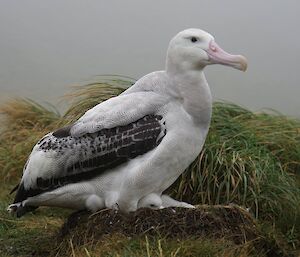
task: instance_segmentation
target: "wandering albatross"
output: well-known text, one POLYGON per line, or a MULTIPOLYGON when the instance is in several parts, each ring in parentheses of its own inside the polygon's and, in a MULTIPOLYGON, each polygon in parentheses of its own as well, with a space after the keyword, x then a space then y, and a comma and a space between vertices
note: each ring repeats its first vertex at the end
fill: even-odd
POLYGON ((45 135, 34 147, 24 168, 23 173, 13 204, 9 205, 8 211, 19 217, 39 206, 55 206, 79 210, 87 209, 93 212, 105 208, 111 208, 126 212, 134 211, 142 207, 158 208, 171 207, 182 207, 193 208, 190 204, 173 199, 163 193, 179 176, 199 154, 203 146, 209 128, 212 109, 212 99, 210 90, 203 71, 206 65, 221 64, 245 71, 247 67, 247 60, 242 55, 231 55, 218 46, 211 34, 199 29, 187 29, 177 34, 170 42, 167 53, 165 70, 153 72, 144 76, 120 95, 109 99, 88 110, 82 117, 73 124, 45 135))

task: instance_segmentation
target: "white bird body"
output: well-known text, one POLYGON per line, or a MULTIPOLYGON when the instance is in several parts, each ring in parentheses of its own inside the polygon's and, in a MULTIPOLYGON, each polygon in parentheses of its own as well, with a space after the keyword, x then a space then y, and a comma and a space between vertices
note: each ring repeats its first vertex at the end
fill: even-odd
POLYGON ((104 208, 115 208, 127 212, 143 207, 162 208, 172 206, 193 207, 187 203, 179 202, 167 196, 162 194, 179 176, 197 156, 202 149, 209 128, 212 106, 212 97, 202 69, 210 59, 201 51, 198 55, 198 48, 208 48, 213 37, 201 30, 191 29, 180 33, 171 41, 168 52, 166 70, 151 73, 138 80, 135 84, 120 95, 99 104, 85 113, 75 124, 48 134, 37 143, 28 159, 14 204, 10 205, 8 210, 21 216, 30 209, 41 205, 65 207, 75 209, 87 209, 94 211, 104 208), (205 40, 195 48, 191 38, 202 36, 205 40), (196 57, 202 61, 200 67, 196 57))

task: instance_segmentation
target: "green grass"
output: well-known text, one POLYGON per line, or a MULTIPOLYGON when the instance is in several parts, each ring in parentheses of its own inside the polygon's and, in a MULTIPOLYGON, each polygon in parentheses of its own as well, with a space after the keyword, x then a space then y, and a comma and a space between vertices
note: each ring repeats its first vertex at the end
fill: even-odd
POLYGON ((56 237, 57 232, 70 212, 71 211, 55 208, 43 208, 34 214, 29 214, 26 218, 16 219, 10 216, 6 211, 7 206, 11 200, 8 193, 11 188, 10 184, 1 186, 0 195, 0 257, 9 256, 32 256, 33 252, 40 253, 35 256, 40 256, 40 254, 49 252, 53 247, 56 237))
POLYGON ((280 115, 273 116, 264 114, 255 114, 236 105, 221 102, 215 103, 211 127, 204 149, 197 159, 179 179, 173 187, 172 192, 174 196, 194 203, 221 204, 235 203, 250 209, 256 217, 269 218, 280 216, 284 213, 291 221, 299 212, 299 190, 294 178, 297 174, 300 166, 300 154, 293 154, 300 151, 300 137, 299 132, 300 122, 280 115), (271 142, 271 134, 275 139, 271 142))
POLYGON ((202 238, 201 240, 193 238, 190 238, 186 240, 173 240, 162 238, 148 238, 147 236, 137 239, 129 239, 121 235, 113 235, 106 238, 100 243, 95 242, 91 244, 84 245, 78 248, 75 248, 71 240, 68 242, 68 246, 59 253, 62 256, 100 256, 115 257, 119 256, 126 257, 141 257, 139 256, 151 257, 155 256, 160 257, 167 257, 165 256, 174 257, 206 257, 229 256, 227 257, 236 256, 265 256, 263 255, 251 255, 251 249, 246 246, 240 248, 235 246, 232 242, 221 239, 217 240, 213 240, 202 238))
MULTIPOLYGON (((208 137, 203 150, 198 157, 168 191, 175 197, 196 204, 227 204, 234 203, 249 209, 254 216, 271 230, 274 235, 278 235, 293 248, 299 247, 300 223, 300 121, 277 113, 254 113, 244 108, 230 103, 216 102, 213 107, 213 117, 208 137)), ((22 173, 23 166, 34 144, 45 134, 54 129, 73 122, 87 110, 100 102, 117 95, 134 82, 131 78, 113 76, 113 77, 99 77, 100 82, 74 88, 72 93, 65 97, 71 106, 62 117, 52 106, 45 107, 29 99, 18 99, 10 101, 0 108, 0 112, 4 118, 4 122, 0 132, 0 178, 3 183, 0 193, 0 248, 4 257, 6 253, 15 254, 7 248, 13 245, 20 251, 26 242, 31 245, 51 237, 61 224, 68 212, 48 209, 44 209, 36 214, 30 215, 19 221, 8 216, 4 210, 13 197, 7 195, 11 188, 17 183, 22 173), (50 227, 42 228, 49 221, 50 227), (31 219, 39 225, 30 224, 31 219), (41 231, 45 232, 44 237, 39 235, 41 231)), ((115 253, 110 256, 134 256, 130 249, 136 249, 131 244, 141 245, 141 251, 148 250, 144 246, 145 239, 124 241, 130 248, 115 253)), ((171 247, 172 243, 164 240, 162 245, 168 245, 166 250, 163 246, 164 256, 171 256, 176 253, 176 247, 171 247)), ((154 242, 149 242, 150 251, 158 251, 158 239, 154 242)), ((93 251, 92 248, 83 249, 79 256, 88 256, 87 251, 93 251)), ((213 248, 207 256, 216 256, 213 248)), ((190 250, 197 247, 192 243, 190 250)), ((204 249, 204 245, 200 243, 199 247, 204 249)), ((50 245, 45 244, 45 249, 50 245)), ((178 256, 190 256, 182 254, 178 256)))

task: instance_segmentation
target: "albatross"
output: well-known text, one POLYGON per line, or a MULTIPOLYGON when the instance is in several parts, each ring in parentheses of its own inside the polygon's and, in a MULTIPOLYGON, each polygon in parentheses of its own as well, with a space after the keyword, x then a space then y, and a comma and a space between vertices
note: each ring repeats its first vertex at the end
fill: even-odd
POLYGON ((175 200, 163 193, 180 175, 198 155, 202 148, 209 129, 212 110, 212 96, 203 71, 207 65, 220 64, 244 71, 247 67, 247 60, 241 55, 232 55, 224 51, 216 42, 212 35, 200 29, 188 29, 178 33, 170 42, 167 53, 165 70, 153 72, 144 76, 120 95, 106 100, 89 110, 73 124, 47 134, 35 145, 23 169, 23 175, 19 184, 15 189, 16 193, 13 203, 6 209, 18 217, 41 206, 54 206, 79 210, 86 209, 93 212, 105 208, 117 209, 123 212, 131 212, 143 207, 155 208, 176 207, 194 208, 191 204, 175 200))

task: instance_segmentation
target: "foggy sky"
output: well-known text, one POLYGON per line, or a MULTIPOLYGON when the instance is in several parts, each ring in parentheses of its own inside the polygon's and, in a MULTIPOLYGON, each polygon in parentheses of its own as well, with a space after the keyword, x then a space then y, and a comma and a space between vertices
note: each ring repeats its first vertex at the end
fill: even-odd
POLYGON ((138 78, 152 71, 164 69, 166 50, 170 39, 179 31, 192 27, 204 29, 214 35, 217 43, 229 52, 247 56, 249 63, 249 70, 245 73, 222 66, 211 66, 206 68, 206 75, 215 99, 222 99, 235 102, 253 110, 264 108, 274 108, 285 114, 300 117, 300 92, 299 77, 300 41, 299 31, 300 19, 300 2, 295 0, 258 0, 246 1, 234 0, 218 1, 214 0, 198 1, 180 0, 148 1, 128 0, 124 1, 84 0, 28 0, 24 1, 12 0, 0 0, 0 102, 10 96, 28 97, 44 102, 58 103, 62 94, 67 91, 70 85, 86 82, 101 74, 118 74, 138 78))

